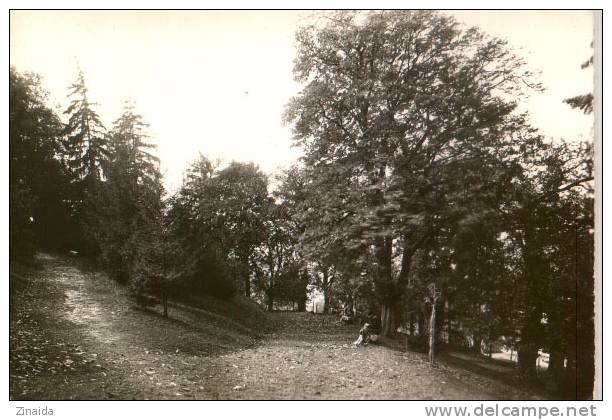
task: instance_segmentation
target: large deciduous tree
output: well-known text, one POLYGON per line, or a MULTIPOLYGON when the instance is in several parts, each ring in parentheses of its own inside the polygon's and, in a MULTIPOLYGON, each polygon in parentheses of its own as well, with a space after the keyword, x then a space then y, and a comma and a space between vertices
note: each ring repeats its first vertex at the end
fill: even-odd
MULTIPOLYGON (((575 380, 577 317, 577 307, 588 308, 589 313, 593 308, 592 291, 593 278, 592 261, 592 237, 589 232, 592 228, 592 163, 591 148, 584 144, 553 143, 541 146, 538 154, 524 160, 525 170, 508 189, 514 191, 514 198, 508 201, 505 210, 510 222, 508 232, 516 258, 512 266, 518 276, 514 284, 516 325, 519 347, 519 367, 524 377, 535 378, 536 374, 535 364, 539 349, 546 348, 551 352, 552 371, 567 357, 567 374, 574 372, 575 380), (578 238, 585 247, 578 253, 578 238)), ((592 327, 587 318, 583 318, 585 334, 592 334, 592 327)), ((586 359, 583 373, 588 374, 588 360, 592 353, 586 359)), ((589 352, 581 352, 582 357, 589 352)))
POLYGON ((183 245, 187 259, 184 265, 190 268, 191 276, 200 276, 206 283, 205 265, 215 273, 210 279, 209 285, 219 289, 219 294, 231 294, 236 288, 240 289, 246 297, 251 297, 251 285, 252 269, 256 249, 264 242, 266 235, 265 222, 270 205, 267 190, 267 178, 255 165, 232 162, 226 167, 221 169, 201 154, 187 172, 183 185, 178 193, 172 197, 168 217, 174 237, 183 245), (238 284, 227 283, 232 276, 238 284))
POLYGON ((69 177, 59 159, 63 152, 61 140, 62 125, 58 116, 47 104, 47 95, 41 85, 40 77, 34 74, 19 72, 11 66, 9 82, 9 238, 11 258, 29 259, 33 256, 36 246, 66 249, 77 235, 77 228, 70 218, 70 209, 67 203, 69 196, 69 177))
MULTIPOLYGON (((296 143, 304 148, 304 164, 314 175, 319 188, 328 187, 326 210, 330 223, 321 225, 328 235, 349 235, 372 254, 374 260, 373 281, 380 301, 383 334, 390 335, 396 327, 399 303, 408 282, 412 257, 431 240, 445 219, 451 218, 453 182, 466 164, 495 158, 497 146, 514 139, 517 147, 530 137, 523 117, 514 112, 523 85, 538 86, 530 81, 532 75, 523 69, 523 61, 512 53, 503 41, 486 36, 476 29, 464 29, 452 18, 438 13, 405 11, 363 13, 343 12, 330 15, 326 23, 301 29, 297 34, 298 52, 294 68, 295 78, 306 85, 287 105, 286 120, 293 124, 296 143)), ((463 192, 466 197, 478 197, 479 190, 466 182, 463 192)), ((503 172, 507 167, 502 160, 494 159, 496 168, 503 172)))
POLYGON ((235 267, 239 277, 242 281, 242 291, 246 297, 251 297, 251 266, 255 248, 263 242, 265 237, 264 221, 268 203, 267 178, 255 164, 247 163, 232 162, 225 168, 218 171, 209 186, 209 195, 208 200, 202 203, 205 213, 209 214, 213 222, 222 232, 221 241, 223 249, 235 267))
POLYGON ((267 309, 272 312, 275 300, 290 300, 298 302, 305 301, 306 285, 302 286, 303 296, 299 296, 298 285, 303 269, 302 262, 296 248, 296 241, 297 237, 292 219, 290 218, 289 209, 284 202, 276 203, 271 198, 264 215, 264 241, 255 249, 251 265, 254 277, 254 283, 257 289, 263 292, 267 309))

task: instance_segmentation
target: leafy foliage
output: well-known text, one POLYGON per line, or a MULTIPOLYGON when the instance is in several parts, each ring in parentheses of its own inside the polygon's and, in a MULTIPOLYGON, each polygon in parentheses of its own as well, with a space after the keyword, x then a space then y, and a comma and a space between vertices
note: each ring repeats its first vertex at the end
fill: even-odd
POLYGON ((233 162, 226 168, 218 170, 212 162, 200 155, 187 172, 183 186, 177 194, 171 198, 168 219, 173 237, 183 248, 186 260, 180 264, 190 268, 190 276, 201 277, 203 282, 214 282, 210 290, 218 290, 223 294, 231 294, 237 288, 241 287, 244 294, 250 295, 250 262, 255 248, 261 242, 263 225, 262 212, 267 202, 267 180, 253 164, 245 165, 233 162), (210 279, 207 272, 208 268, 212 268, 210 279))
POLYGON ((41 86, 40 76, 28 73, 21 74, 11 67, 10 72, 9 99, 9 196, 10 232, 10 249, 11 257, 29 259, 36 246, 64 249, 70 246, 71 240, 78 235, 78 231, 70 217, 70 209, 66 204, 69 191, 67 174, 58 157, 62 152, 61 136, 62 124, 55 112, 46 105, 46 93, 41 86))
MULTIPOLYGON (((503 41, 462 26, 451 17, 428 11, 343 12, 327 13, 325 23, 303 27, 295 34, 298 48, 293 75, 304 87, 287 105, 284 119, 293 126, 295 145, 303 149, 303 159, 272 182, 254 163, 231 162, 223 166, 201 155, 187 168, 181 188, 166 200, 155 146, 148 135, 148 125, 130 102, 107 132, 88 94, 83 72, 71 87, 65 125, 49 106, 38 76, 10 71, 10 164, 9 195, 11 259, 30 259, 38 246, 81 250, 97 258, 116 281, 128 284, 138 303, 148 305, 152 294, 161 298, 167 310, 167 297, 185 301, 204 293, 228 299, 238 292, 265 305, 269 311, 290 306, 305 311, 308 289, 324 295, 325 311, 349 307, 391 337, 401 325, 433 356, 437 341, 470 347, 476 352, 498 340, 518 349, 520 373, 533 380, 538 350, 548 351, 556 396, 587 399, 593 386, 593 158, 590 144, 548 142, 529 123, 528 115, 515 111, 526 92, 541 89, 534 76, 503 41)), ((564 101, 586 113, 592 112, 593 95, 587 93, 564 101)))
MULTIPOLYGON (((581 111, 585 114, 591 114, 593 111, 595 97, 591 92, 586 94, 578 95, 573 97, 564 99, 563 103, 566 103, 573 108, 579 109, 581 111)), ((594 56, 591 56, 588 60, 581 65, 582 70, 592 66, 594 61, 594 56)))
MULTIPOLYGON (((380 308, 383 334, 392 335, 399 323, 417 319, 420 335, 431 328, 424 328, 432 308, 428 289, 440 290, 437 324, 447 324, 447 336, 452 336, 451 325, 461 329, 479 352, 481 340, 489 342, 503 336, 518 342, 523 374, 533 376, 538 349, 563 342, 577 330, 569 302, 575 302, 561 274, 561 267, 572 267, 567 241, 558 234, 570 231, 572 215, 561 215, 561 209, 589 207, 592 158, 588 148, 549 144, 528 123, 527 115, 516 113, 516 106, 528 89, 541 89, 534 77, 500 39, 488 37, 475 28, 463 28, 451 18, 434 12, 341 12, 330 15, 326 24, 305 27, 297 33, 298 51, 293 74, 306 87, 287 104, 286 121, 293 124, 295 143, 304 149, 303 168, 305 191, 302 213, 302 244, 310 261, 348 274, 355 281, 372 286, 380 308), (554 327, 544 321, 549 311, 557 313, 554 327), (570 196, 584 204, 573 206, 566 201, 570 196), (566 338, 549 336, 545 331, 554 331, 566 338)), ((573 277, 583 279, 586 291, 593 280, 588 270, 573 277)), ((583 217, 581 237, 588 241, 589 217, 583 217)), ((576 357, 567 346, 560 353, 572 361, 576 357)))
POLYGON ((456 175, 489 160, 496 171, 506 169, 493 153, 526 128, 524 118, 513 114, 516 103, 502 99, 502 94, 512 93, 517 100, 520 96, 520 83, 529 81, 531 75, 521 69, 523 62, 510 52, 503 41, 487 37, 474 28, 464 30, 452 19, 432 12, 377 12, 358 17, 352 13, 337 13, 324 28, 307 27, 297 34, 299 48, 295 68, 296 80, 306 82, 306 87, 287 107, 286 119, 294 123, 295 141, 305 149, 304 163, 318 190, 328 192, 327 203, 316 207, 325 212, 321 226, 328 229, 321 236, 337 239, 340 244, 350 243, 352 248, 364 247, 374 258, 373 280, 384 311, 383 330, 388 335, 395 329, 394 307, 405 291, 412 255, 430 241, 443 225, 458 219, 455 210, 458 183, 466 203, 479 195, 479 187, 456 175))

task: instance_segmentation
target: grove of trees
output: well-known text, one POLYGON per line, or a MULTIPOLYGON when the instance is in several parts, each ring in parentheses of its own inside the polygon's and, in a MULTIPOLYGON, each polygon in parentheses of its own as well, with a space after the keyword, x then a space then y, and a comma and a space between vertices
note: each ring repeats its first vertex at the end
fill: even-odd
MULTIPOLYGON (((536 360, 541 349, 550 354, 549 372, 558 395, 574 399, 590 398, 594 374, 593 275, 594 245, 593 152, 591 143, 548 141, 517 108, 524 96, 543 89, 538 81, 506 43, 433 11, 337 12, 298 31, 294 75, 304 88, 286 104, 285 122, 293 127, 295 145, 304 151, 300 161, 272 180, 253 163, 215 162, 200 154, 186 169, 181 187, 174 194, 164 191, 158 159, 145 122, 131 102, 109 128, 103 124, 89 95, 82 71, 69 91, 70 104, 62 117, 49 107, 39 77, 10 69, 10 258, 30 260, 37 248, 77 251, 97 261, 115 280, 129 286, 139 304, 146 305, 153 296, 166 304, 168 299, 187 299, 202 292, 226 299, 238 294, 258 301, 269 311, 284 307, 305 311, 310 289, 323 295, 325 311, 351 306, 363 319, 375 320, 383 336, 393 337, 401 326, 434 356, 438 344, 461 346, 478 353, 499 340, 517 351, 521 376, 536 380, 536 360)), ((589 112, 593 103, 569 104, 589 112)))

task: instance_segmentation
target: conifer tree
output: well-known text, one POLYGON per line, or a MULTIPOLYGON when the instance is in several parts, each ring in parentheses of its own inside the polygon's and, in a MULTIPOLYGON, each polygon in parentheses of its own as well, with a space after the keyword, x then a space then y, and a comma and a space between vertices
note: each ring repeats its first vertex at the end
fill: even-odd
POLYGON ((137 279, 136 290, 150 280, 146 274, 154 267, 144 262, 151 258, 151 254, 160 251, 163 247, 162 241, 163 189, 159 167, 159 159, 153 154, 156 147, 150 141, 146 130, 148 126, 140 115, 135 112, 134 104, 127 102, 122 114, 114 123, 109 139, 110 159, 106 167, 107 179, 97 198, 97 205, 101 212, 102 223, 98 236, 101 248, 101 257, 106 267, 117 280, 124 282, 137 279))
POLYGON ((97 252, 97 245, 94 238, 96 234, 98 218, 93 200, 100 183, 104 176, 103 171, 109 156, 107 136, 105 128, 99 116, 95 110, 97 103, 90 101, 83 71, 79 70, 78 78, 70 87, 69 97, 71 101, 64 114, 68 116, 68 121, 64 129, 66 154, 65 161, 73 182, 72 193, 72 206, 73 216, 81 226, 83 251, 87 254, 93 254, 97 252))
POLYGON ((68 157, 68 164, 76 179, 83 182, 85 189, 92 188, 93 184, 99 181, 102 177, 103 163, 108 157, 107 139, 104 126, 94 108, 98 104, 90 101, 84 75, 80 69, 78 78, 70 87, 69 97, 71 101, 64 114, 68 115, 68 122, 65 128, 66 146, 68 157))

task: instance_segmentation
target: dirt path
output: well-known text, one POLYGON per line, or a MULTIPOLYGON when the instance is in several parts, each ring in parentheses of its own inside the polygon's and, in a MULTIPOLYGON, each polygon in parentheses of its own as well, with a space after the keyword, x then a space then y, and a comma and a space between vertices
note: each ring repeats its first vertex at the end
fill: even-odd
POLYGON ((232 320, 218 320, 200 309, 191 309, 183 305, 171 308, 169 320, 154 312, 146 312, 135 309, 122 288, 115 285, 103 274, 78 268, 77 261, 41 253, 42 271, 11 266, 10 373, 10 395, 11 399, 285 399, 499 399, 536 397, 504 384, 446 364, 431 367, 420 354, 401 352, 380 346, 354 348, 348 344, 355 338, 355 328, 334 326, 326 318, 305 314, 271 314, 275 331, 258 340, 244 328, 235 327, 232 320))

